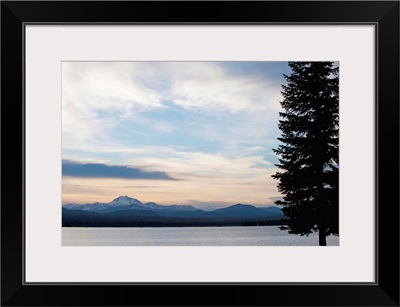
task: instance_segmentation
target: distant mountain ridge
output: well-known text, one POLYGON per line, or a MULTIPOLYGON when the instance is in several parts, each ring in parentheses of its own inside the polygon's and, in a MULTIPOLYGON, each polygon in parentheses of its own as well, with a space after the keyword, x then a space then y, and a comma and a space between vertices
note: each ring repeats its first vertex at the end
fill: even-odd
POLYGON ((108 203, 102 203, 76 204, 72 203, 61 206, 68 211, 63 210, 63 212, 76 211, 76 213, 84 211, 85 212, 98 213, 102 214, 118 212, 126 214, 130 216, 141 215, 161 216, 165 217, 186 218, 217 219, 225 218, 236 219, 251 218, 280 219, 284 216, 282 210, 276 207, 267 207, 259 208, 252 205, 238 204, 209 211, 202 210, 189 205, 184 205, 180 206, 176 205, 171 205, 165 206, 152 202, 142 203, 140 200, 126 196, 120 196, 108 203))
POLYGON ((108 203, 99 203, 99 202, 87 204, 78 204, 74 203, 64 204, 63 208, 71 210, 79 210, 97 212, 101 212, 105 211, 110 212, 118 210, 142 209, 151 210, 174 210, 191 211, 200 210, 190 206, 180 206, 174 205, 164 206, 153 202, 143 203, 137 199, 126 196, 120 196, 108 203))

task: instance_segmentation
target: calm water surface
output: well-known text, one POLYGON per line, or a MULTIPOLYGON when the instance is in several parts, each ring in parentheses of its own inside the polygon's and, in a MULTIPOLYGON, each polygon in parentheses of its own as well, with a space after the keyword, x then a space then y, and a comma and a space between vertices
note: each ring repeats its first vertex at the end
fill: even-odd
MULTIPOLYGON (((285 231, 280 230, 278 226, 268 226, 246 227, 171 227, 149 228, 74 228, 70 227, 62 228, 62 245, 65 246, 307 246, 318 245, 318 234, 313 234, 308 237, 289 234, 285 231)), ((326 239, 329 246, 339 246, 339 238, 335 236, 331 236, 326 239)))

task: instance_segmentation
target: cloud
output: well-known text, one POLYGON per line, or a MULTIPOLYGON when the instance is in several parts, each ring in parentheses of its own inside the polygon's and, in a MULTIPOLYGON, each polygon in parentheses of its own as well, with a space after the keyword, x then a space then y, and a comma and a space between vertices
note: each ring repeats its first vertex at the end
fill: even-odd
POLYGON ((140 66, 133 63, 97 62, 63 62, 62 67, 62 117, 63 143, 69 143, 77 145, 96 140, 107 141, 108 132, 115 128, 121 118, 131 116, 138 113, 157 108, 164 108, 161 102, 162 97, 160 92, 154 89, 143 81, 141 72, 147 71, 140 66))
POLYGON ((140 165, 141 170, 147 172, 156 172, 161 169, 175 178, 178 176, 203 178, 218 177, 236 177, 241 178, 246 177, 270 175, 276 171, 276 167, 271 162, 267 161, 262 153, 252 152, 251 151, 260 149, 263 147, 249 147, 250 151, 234 152, 231 151, 210 153, 198 151, 188 151, 183 148, 177 148, 166 146, 151 146, 127 147, 108 146, 104 144, 91 148, 85 148, 86 151, 75 153, 64 152, 64 158, 70 160, 79 160, 86 164, 95 163, 110 165, 140 165), (103 159, 106 155, 109 159, 103 159))
POLYGON ((121 166, 109 165, 97 163, 80 163, 75 161, 67 160, 63 160, 62 167, 62 172, 63 176, 81 177, 88 178, 109 178, 132 179, 143 179, 166 180, 176 180, 169 176, 164 172, 153 171, 153 172, 144 171, 138 168, 134 168, 127 166, 121 166))
MULTIPOLYGON (((106 143, 111 140, 110 134, 122 120, 131 120, 159 131, 169 133, 173 132, 177 128, 164 120, 150 121, 142 114, 154 110, 162 110, 169 109, 173 105, 195 114, 199 112, 213 116, 220 114, 248 114, 252 122, 257 122, 251 127, 250 135, 258 135, 262 132, 255 128, 280 109, 281 89, 279 80, 264 74, 239 71, 233 73, 219 62, 63 62, 62 71, 62 115, 63 145, 78 147, 86 143, 100 142, 106 143)), ((235 65, 241 67, 239 63, 233 62, 228 65, 235 65)))
POLYGON ((175 63, 170 72, 171 78, 170 99, 176 104, 186 109, 208 111, 213 112, 218 111, 234 113, 246 111, 255 112, 270 110, 274 111, 278 110, 281 97, 280 91, 281 89, 280 82, 276 80, 260 74, 249 74, 245 73, 237 74, 233 74, 223 69, 219 63, 202 62, 204 63, 175 63))
POLYGON ((258 69, 244 69, 243 63, 235 62, 63 62, 62 107, 63 186, 67 187, 62 196, 67 201, 102 201, 120 195, 129 195, 142 200, 184 204, 190 199, 213 202, 245 202, 264 205, 269 197, 279 195, 275 182, 270 175, 277 171, 269 154, 276 145, 277 127, 280 96, 280 79, 271 74, 269 65, 260 66, 258 62, 250 64, 258 69), (105 190, 109 191, 107 195, 101 195, 105 190))

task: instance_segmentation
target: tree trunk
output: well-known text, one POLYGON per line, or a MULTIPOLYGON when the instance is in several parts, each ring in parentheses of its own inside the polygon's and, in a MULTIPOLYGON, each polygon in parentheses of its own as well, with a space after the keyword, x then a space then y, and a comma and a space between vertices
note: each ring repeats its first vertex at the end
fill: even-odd
POLYGON ((319 245, 322 246, 327 246, 326 239, 326 232, 325 227, 321 227, 320 229, 319 227, 319 245))

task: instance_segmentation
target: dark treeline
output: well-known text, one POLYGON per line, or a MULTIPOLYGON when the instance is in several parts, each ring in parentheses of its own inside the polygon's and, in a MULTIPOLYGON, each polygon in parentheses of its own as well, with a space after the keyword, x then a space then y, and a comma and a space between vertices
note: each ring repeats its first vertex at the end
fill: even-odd
POLYGON ((253 217, 233 218, 198 218, 194 217, 190 218, 158 216, 146 214, 144 211, 143 215, 134 214, 136 215, 122 214, 104 214, 93 212, 84 212, 80 211, 63 209, 62 220, 62 226, 65 227, 210 227, 233 226, 255 226, 278 225, 284 225, 284 220, 267 220, 260 218, 253 217))

